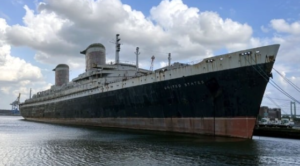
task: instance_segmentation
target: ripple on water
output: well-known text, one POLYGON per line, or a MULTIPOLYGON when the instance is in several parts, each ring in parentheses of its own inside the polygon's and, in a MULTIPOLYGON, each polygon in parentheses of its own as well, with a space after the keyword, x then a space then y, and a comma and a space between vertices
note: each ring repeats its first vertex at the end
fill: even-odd
POLYGON ((251 140, 211 137, 192 136, 150 132, 142 132, 127 130, 99 129, 46 124, 25 121, 15 117, 0 117, 0 165, 104 165, 161 165, 300 165, 298 157, 300 150, 300 144, 298 140, 281 139, 255 138, 251 140))

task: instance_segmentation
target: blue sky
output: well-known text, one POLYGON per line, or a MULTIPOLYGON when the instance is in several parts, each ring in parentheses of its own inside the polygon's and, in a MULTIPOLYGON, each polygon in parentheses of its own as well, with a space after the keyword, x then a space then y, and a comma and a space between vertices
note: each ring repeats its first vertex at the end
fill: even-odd
MULTIPOLYGON (((10 103, 15 100, 18 93, 22 93, 21 102, 29 96, 29 89, 33 88, 34 93, 49 88, 54 82, 54 74, 52 70, 59 62, 68 63, 71 68, 71 79, 84 71, 84 58, 79 52, 85 49, 90 43, 101 42, 107 47, 107 61, 113 61, 113 46, 110 42, 116 33, 120 33, 122 41, 121 60, 128 61, 135 61, 134 55, 131 55, 137 45, 141 47, 141 67, 148 69, 150 62, 149 58, 152 54, 156 54, 155 69, 166 64, 166 53, 171 52, 174 60, 184 62, 198 61, 207 57, 248 48, 277 43, 281 44, 279 55, 274 67, 299 87, 300 80, 299 59, 300 47, 300 1, 294 0, 278 0, 266 1, 254 0, 250 1, 230 0, 225 1, 221 0, 202 1, 188 0, 155 0, 147 1, 125 0, 103 0, 99 1, 85 0, 75 1, 67 0, 63 1, 53 0, 12 0, 0 2, 0 67, 2 78, 0 75, 0 108, 10 109, 10 103)), ((288 114, 289 110, 289 99, 280 93, 269 84, 265 94, 274 100, 272 101, 265 97, 262 104, 272 107, 276 107, 274 102, 281 107, 288 114)), ((295 98, 299 100, 299 92, 291 87, 274 71, 274 81, 295 98)))

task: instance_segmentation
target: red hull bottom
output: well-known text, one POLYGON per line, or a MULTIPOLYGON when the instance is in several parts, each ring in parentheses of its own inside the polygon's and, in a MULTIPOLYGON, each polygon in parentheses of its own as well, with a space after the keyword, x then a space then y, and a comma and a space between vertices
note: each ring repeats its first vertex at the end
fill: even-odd
POLYGON ((256 118, 250 117, 238 117, 236 118, 58 118, 25 118, 28 120, 42 122, 63 124, 82 125, 90 126, 113 127, 117 128, 140 129, 144 130, 167 131, 185 133, 189 133, 207 135, 211 135, 233 137, 246 138, 251 139, 253 134, 253 130, 255 125, 256 118))

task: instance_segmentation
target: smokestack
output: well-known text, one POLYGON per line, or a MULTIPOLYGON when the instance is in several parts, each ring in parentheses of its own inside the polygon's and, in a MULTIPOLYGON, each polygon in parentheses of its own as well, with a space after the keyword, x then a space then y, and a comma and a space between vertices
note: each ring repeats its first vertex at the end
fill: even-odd
POLYGON ((30 94, 29 99, 31 99, 31 93, 32 89, 30 87, 30 94))
POLYGON ((85 71, 93 70, 97 65, 104 65, 106 64, 106 60, 105 49, 104 45, 100 43, 95 43, 90 45, 86 48, 86 49, 80 52, 80 53, 85 55, 86 65, 86 69, 85 71))
POLYGON ((58 86, 62 86, 63 84, 67 84, 69 81, 69 66, 65 64, 60 64, 54 69, 52 70, 55 71, 55 85, 58 86))

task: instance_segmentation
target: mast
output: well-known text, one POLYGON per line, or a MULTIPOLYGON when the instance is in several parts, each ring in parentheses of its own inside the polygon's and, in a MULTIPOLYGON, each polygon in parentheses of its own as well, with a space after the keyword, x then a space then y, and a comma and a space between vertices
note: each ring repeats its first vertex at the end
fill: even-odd
POLYGON ((154 54, 151 58, 151 63, 150 70, 153 71, 154 61, 155 57, 154 54))
POLYGON ((171 64, 171 53, 169 53, 168 56, 168 66, 172 65, 171 64))
POLYGON ((115 42, 116 46, 115 61, 116 64, 119 64, 119 59, 120 45, 119 40, 120 42, 119 34, 116 34, 116 44, 115 42))
POLYGON ((140 54, 139 49, 139 47, 136 47, 136 52, 134 52, 136 55, 136 69, 138 72, 139 67, 138 56, 140 54))
POLYGON ((17 99, 19 105, 20 102, 20 98, 21 94, 20 92, 17 99))

